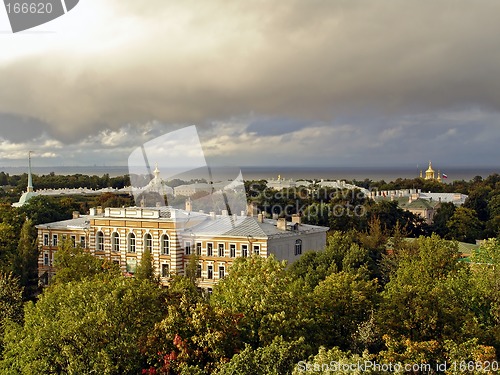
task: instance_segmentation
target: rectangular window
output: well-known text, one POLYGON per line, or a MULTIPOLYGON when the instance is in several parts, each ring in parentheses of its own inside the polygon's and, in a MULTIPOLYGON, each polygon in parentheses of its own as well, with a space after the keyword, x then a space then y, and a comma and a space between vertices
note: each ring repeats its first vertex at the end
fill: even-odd
POLYGON ((209 279, 213 279, 213 266, 211 265, 210 264, 207 268, 207 278, 209 279))
POLYGON ((254 245, 253 248, 253 254, 258 255, 260 255, 260 245, 254 245))
POLYGON ((118 266, 120 265, 120 261, 116 259, 114 259, 113 261, 113 265, 114 264, 118 266))
POLYGON ((196 277, 199 278, 201 278, 202 271, 202 267, 199 263, 197 266, 197 268, 196 277))
POLYGON ((207 243, 207 256, 211 257, 212 255, 213 257, 213 244, 211 243, 207 243))
POLYGON ((169 265, 167 264, 162 264, 161 267, 161 277, 169 277, 169 265))
POLYGON ((295 247, 295 255, 301 255, 302 253, 302 240, 298 239, 300 240, 296 240, 295 247))
POLYGON ((49 246, 49 234, 44 234, 43 239, 43 245, 45 246, 49 246))
POLYGON ((248 245, 242 245, 241 248, 242 253, 242 257, 248 257, 248 245))
POLYGON ((196 254, 199 256, 201 256, 202 247, 202 243, 198 242, 197 244, 196 242, 196 254))
POLYGON ((224 266, 220 266, 219 269, 219 279, 223 279, 225 276, 225 270, 224 266))
POLYGON ((234 244, 230 244, 230 257, 232 258, 236 257, 236 245, 234 244))
POLYGON ((71 241, 73 247, 76 247, 76 237, 75 235, 71 235, 70 237, 71 241))
POLYGON ((185 253, 186 255, 190 255, 191 253, 191 243, 189 242, 185 242, 185 253))
POLYGON ((57 234, 53 234, 52 239, 52 246, 57 246, 58 244, 58 236, 57 234))
POLYGON ((225 244, 221 243, 219 244, 218 245, 218 256, 220 257, 224 257, 224 245, 225 244))
POLYGON ((208 290, 207 288, 208 294, 212 294, 213 290, 212 288, 208 288, 208 290))
POLYGON ((165 255, 169 255, 169 237, 167 235, 163 235, 162 250, 162 254, 165 255))
POLYGON ((83 248, 85 248, 86 245, 85 236, 80 236, 80 246, 83 248))
POLYGON ((43 262, 44 266, 49 266, 49 255, 48 253, 44 253, 44 260, 43 262))

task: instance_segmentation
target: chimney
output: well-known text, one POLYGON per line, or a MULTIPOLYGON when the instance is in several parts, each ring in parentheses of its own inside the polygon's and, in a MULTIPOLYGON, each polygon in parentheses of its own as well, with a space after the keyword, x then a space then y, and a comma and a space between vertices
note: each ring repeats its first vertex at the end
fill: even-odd
POLYGON ((263 215, 264 214, 260 213, 257 215, 257 219, 259 223, 263 223, 263 215))
POLYGON ((222 210, 221 213, 222 216, 228 216, 228 210, 222 210))
POLYGON ((243 217, 246 216, 245 213, 246 212, 242 210, 241 213, 240 217, 241 216, 243 217))
POLYGON ((293 215, 292 216, 292 223, 295 224, 301 224, 301 216, 299 214, 295 214, 293 215))
POLYGON ((185 203, 185 211, 190 212, 192 211, 192 207, 191 200, 192 199, 188 198, 185 203))
POLYGON ((409 198, 408 202, 411 203, 412 203, 413 199, 413 195, 411 194, 409 197, 409 198))
POLYGON ((272 219, 274 220, 278 220, 279 216, 277 213, 273 213, 272 215, 272 219))
POLYGON ((96 214, 96 209, 94 208, 90 208, 89 212, 90 216, 95 216, 96 214))
POLYGON ((209 213, 210 216, 212 220, 215 220, 216 216, 215 211, 214 213, 213 211, 209 213))
POLYGON ((97 206, 96 210, 96 214, 99 215, 103 214, 103 211, 102 206, 97 206))
POLYGON ((256 207, 255 207, 253 202, 247 205, 247 216, 255 216, 257 211, 256 207))
POLYGON ((285 230, 287 229, 286 220, 285 218, 279 218, 277 222, 277 229, 281 230, 285 230))
POLYGON ((79 211, 73 211, 72 213, 72 217, 73 219, 77 219, 81 216, 80 215, 79 211))

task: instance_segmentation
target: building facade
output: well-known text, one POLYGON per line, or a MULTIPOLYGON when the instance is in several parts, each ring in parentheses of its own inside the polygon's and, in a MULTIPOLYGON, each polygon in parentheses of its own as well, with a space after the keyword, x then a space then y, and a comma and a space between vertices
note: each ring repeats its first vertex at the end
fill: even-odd
POLYGON ((118 265, 124 274, 133 274, 140 263, 145 250, 152 254, 154 272, 163 284, 167 284, 172 274, 183 275, 190 259, 194 256, 198 257, 197 273, 199 287, 210 288, 229 272, 232 262, 239 257, 247 257, 254 254, 265 258, 272 254, 279 260, 294 261, 307 251, 316 250, 323 250, 326 245, 326 233, 329 228, 302 224, 299 217, 294 217, 292 222, 287 222, 283 219, 273 220, 263 218, 262 215, 251 216, 221 215, 198 213, 166 207, 145 208, 132 207, 122 208, 91 209, 90 215, 79 215, 75 213, 73 219, 40 225, 37 226, 40 252, 39 259, 39 277, 47 284, 57 271, 53 263, 55 253, 63 240, 70 240, 74 246, 80 245, 94 256, 108 260, 118 265))

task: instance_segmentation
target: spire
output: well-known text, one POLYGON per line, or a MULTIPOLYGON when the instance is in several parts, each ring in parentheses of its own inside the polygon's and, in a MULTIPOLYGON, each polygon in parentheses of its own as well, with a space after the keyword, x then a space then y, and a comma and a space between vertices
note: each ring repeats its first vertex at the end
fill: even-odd
POLYGON ((155 167, 155 169, 153 173, 154 173, 155 177, 155 179, 158 179, 160 172, 158 168, 158 164, 156 162, 155 167))
POLYGON ((31 169, 31 155, 32 151, 29 151, 28 153, 29 161, 28 178, 27 192, 33 192, 34 189, 33 188, 32 178, 31 169))

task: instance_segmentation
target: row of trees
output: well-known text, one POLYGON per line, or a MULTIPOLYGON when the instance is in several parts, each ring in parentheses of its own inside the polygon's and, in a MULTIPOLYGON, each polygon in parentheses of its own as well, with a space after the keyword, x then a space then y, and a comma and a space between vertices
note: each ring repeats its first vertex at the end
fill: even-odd
MULTIPOLYGON (((4 334, 0 371, 15 374, 28 373, 183 374, 253 374, 334 373, 314 369, 321 364, 373 361, 383 364, 430 364, 434 370, 437 364, 470 361, 481 364, 495 360, 500 346, 500 277, 500 244, 497 239, 487 240, 472 257, 472 263, 461 262, 456 243, 431 236, 409 242, 396 235, 392 253, 385 252, 385 236, 376 222, 368 232, 343 234, 339 232, 331 234, 325 251, 305 253, 300 260, 289 266, 272 258, 240 258, 235 261, 228 276, 215 287, 212 296, 199 292, 196 286, 196 257, 192 259, 185 276, 173 275, 169 288, 162 288, 155 282, 147 255, 139 267, 136 278, 123 278, 113 265, 66 244, 57 252, 56 263, 59 270, 54 283, 46 289, 36 303, 29 302, 22 308, 21 289, 16 278, 1 276, 2 327, 4 334)), ((448 367, 449 373, 459 373, 460 368, 448 367)))
MULTIPOLYGON (((468 182, 458 181, 447 185, 433 181, 429 182, 434 188, 427 188, 433 192, 446 191, 460 192, 469 195, 462 207, 457 207, 452 203, 443 203, 435 216, 433 225, 427 225, 422 218, 400 208, 395 201, 374 201, 368 198, 359 190, 342 190, 327 188, 306 189, 305 187, 292 188, 279 191, 268 189, 264 180, 246 182, 248 198, 259 210, 270 215, 290 216, 301 212, 306 223, 328 226, 333 230, 352 230, 365 231, 368 227, 368 223, 376 216, 384 227, 394 229, 397 222, 405 230, 408 236, 430 235, 436 233, 445 238, 474 243, 476 239, 481 239, 500 236, 500 175, 494 174, 483 180, 480 176, 468 182)), ((424 179, 406 180, 399 179, 389 185, 381 184, 386 188, 394 189, 414 187, 415 182, 423 183, 424 179)), ((379 183, 374 182, 369 188, 378 188, 379 183)))

